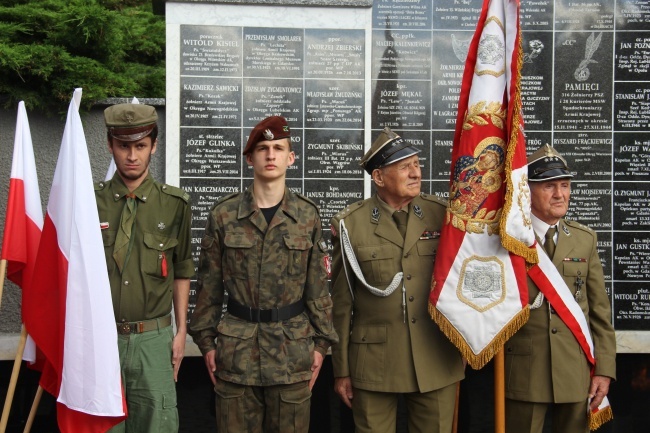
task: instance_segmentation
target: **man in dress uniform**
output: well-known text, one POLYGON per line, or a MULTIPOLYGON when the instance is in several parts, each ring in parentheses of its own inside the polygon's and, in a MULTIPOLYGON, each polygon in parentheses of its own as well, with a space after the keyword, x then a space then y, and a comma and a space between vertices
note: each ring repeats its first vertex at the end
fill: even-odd
POLYGON ((576 222, 563 219, 568 209, 572 176, 563 157, 552 147, 545 145, 528 158, 528 175, 531 194, 533 227, 538 239, 542 244, 579 305, 590 329, 594 345, 596 364, 592 375, 585 355, 573 334, 529 278, 529 296, 532 303, 529 321, 505 344, 506 362, 506 431, 521 433, 542 433, 546 411, 551 408, 553 432, 562 433, 589 432, 588 410, 596 409, 608 392, 610 381, 615 378, 615 362, 616 342, 611 320, 610 302, 606 292, 602 266, 597 251, 597 237, 594 231, 576 222))
POLYGON ((338 213, 331 221, 333 247, 332 292, 334 304, 334 324, 341 341, 332 348, 336 392, 352 410, 357 433, 395 433, 398 396, 403 394, 408 410, 408 432, 451 433, 454 411, 456 383, 463 378, 463 363, 459 353, 430 318, 427 308, 433 267, 446 209, 445 204, 433 196, 421 193, 421 171, 417 149, 386 127, 362 158, 361 164, 372 178, 377 191, 371 198, 355 203, 338 213))
POLYGON ((190 279, 195 273, 191 253, 191 213, 188 194, 178 188, 158 183, 149 173, 150 158, 157 150, 157 115, 154 107, 141 104, 119 104, 107 108, 104 113, 107 128, 108 148, 115 160, 116 172, 111 180, 97 183, 95 189, 118 334, 118 343, 123 382, 128 406, 128 418, 110 431, 115 432, 142 433, 178 432, 178 423, 175 383, 184 354, 190 279), (174 336, 171 318, 172 300, 177 331, 174 336))
POLYGON ((201 351, 216 393, 217 428, 219 432, 264 433, 307 432, 309 428, 311 392, 328 349, 337 339, 332 323, 332 303, 327 284, 327 243, 323 240, 319 210, 313 202, 287 188, 285 183, 287 168, 294 163, 295 156, 291 146, 290 129, 284 117, 272 116, 261 121, 251 132, 243 153, 254 174, 253 184, 245 191, 222 198, 211 209, 202 241, 198 272, 196 307, 190 321, 190 333, 201 351), (227 309, 223 308, 227 291, 227 309))

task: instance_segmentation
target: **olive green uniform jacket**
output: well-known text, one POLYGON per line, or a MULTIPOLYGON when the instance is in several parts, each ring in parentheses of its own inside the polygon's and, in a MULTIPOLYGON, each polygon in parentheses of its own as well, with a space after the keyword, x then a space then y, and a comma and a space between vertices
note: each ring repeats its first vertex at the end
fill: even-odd
POLYGON ((174 286, 173 279, 186 279, 194 276, 194 265, 191 255, 191 209, 189 201, 189 195, 180 188, 158 183, 149 174, 135 192, 137 206, 135 222, 132 231, 134 238, 130 255, 121 274, 113 256, 113 249, 128 189, 117 172, 111 180, 95 183, 95 191, 109 277, 116 323, 124 320, 128 322, 146 320, 161 317, 171 313, 174 286))
POLYGON ((334 377, 350 377, 354 387, 371 391, 392 392, 427 392, 445 387, 464 378, 461 355, 441 332, 428 313, 428 300, 434 260, 437 253, 440 232, 445 216, 445 205, 432 196, 423 194, 411 201, 406 235, 403 240, 391 215, 381 211, 381 204, 376 196, 351 205, 336 215, 331 222, 333 239, 332 293, 334 304, 334 323, 341 342, 332 347, 334 377), (389 285, 394 275, 400 271, 404 272, 406 318, 403 314, 401 285, 388 297, 375 296, 363 286, 348 267, 348 273, 352 281, 353 300, 341 257, 339 222, 343 219, 350 236, 352 247, 368 284, 383 290, 389 285))
MULTIPOLYGON (((510 399, 543 403, 569 403, 586 401, 590 384, 590 368, 584 353, 570 330, 555 313, 551 313, 546 300, 540 308, 532 309, 529 321, 505 344, 506 362, 506 397, 510 399)), ((575 295, 578 276, 584 282, 578 302, 587 320, 592 336, 596 361, 595 375, 606 376, 614 379, 616 373, 615 364, 616 344, 614 330, 611 324, 611 306, 606 291, 602 266, 597 251, 597 237, 594 231, 576 222, 561 219, 558 225, 558 236, 553 262, 569 288, 575 295)), ((539 291, 529 278, 529 295, 531 304, 539 291)))
POLYGON ((244 192, 229 196, 216 203, 209 213, 199 261, 196 306, 190 321, 189 332, 203 354, 216 348, 217 377, 226 381, 249 386, 265 386, 294 383, 311 379, 312 351, 316 350, 324 355, 337 338, 332 323, 332 302, 327 285, 327 246, 322 237, 321 222, 317 206, 307 199, 286 189, 282 203, 269 225, 255 202, 253 186, 244 192), (230 298, 242 305, 257 309, 268 309, 286 306, 302 300, 306 311, 290 319, 280 322, 255 323, 234 317, 225 310, 223 305, 226 291, 230 298))

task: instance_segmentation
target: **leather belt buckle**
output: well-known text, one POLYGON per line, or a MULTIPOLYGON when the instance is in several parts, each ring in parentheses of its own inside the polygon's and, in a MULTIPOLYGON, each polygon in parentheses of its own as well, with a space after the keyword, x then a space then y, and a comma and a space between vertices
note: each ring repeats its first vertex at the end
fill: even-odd
POLYGON ((131 332, 132 331, 131 326, 130 324, 126 322, 121 322, 123 323, 118 324, 118 329, 119 333, 125 335, 129 335, 131 332))

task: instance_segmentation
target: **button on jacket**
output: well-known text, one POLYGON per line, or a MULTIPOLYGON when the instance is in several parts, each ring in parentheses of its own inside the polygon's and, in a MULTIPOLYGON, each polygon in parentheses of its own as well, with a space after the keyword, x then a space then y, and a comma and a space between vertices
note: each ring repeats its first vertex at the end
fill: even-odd
POLYGON ((269 225, 255 202, 252 185, 245 192, 232 195, 221 200, 211 209, 202 241, 197 286, 198 298, 190 323, 189 332, 203 354, 216 348, 217 376, 223 380, 244 385, 261 386, 308 381, 311 377, 312 350, 316 350, 325 355, 330 345, 338 340, 331 319, 332 302, 327 288, 326 245, 322 239, 321 222, 317 208, 311 201, 286 189, 281 204, 269 225), (304 301, 305 311, 290 319, 279 322, 252 322, 232 316, 223 307, 226 291, 231 299, 242 305, 256 309, 273 309, 304 301))
POLYGON ((156 318, 170 313, 172 306, 174 280, 194 277, 194 266, 191 256, 191 211, 188 194, 181 189, 156 182, 149 174, 138 188, 133 191, 137 201, 136 217, 132 232, 132 250, 121 274, 113 256, 113 248, 128 190, 120 176, 116 173, 112 180, 95 183, 95 191, 111 289, 114 312, 116 322, 127 321, 138 321, 156 318))

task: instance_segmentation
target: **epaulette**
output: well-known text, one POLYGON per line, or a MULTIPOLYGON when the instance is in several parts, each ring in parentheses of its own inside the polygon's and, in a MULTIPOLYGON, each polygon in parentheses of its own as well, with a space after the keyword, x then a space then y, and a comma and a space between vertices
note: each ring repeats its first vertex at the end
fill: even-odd
POLYGON ((188 193, 184 190, 180 188, 165 184, 162 184, 161 189, 162 192, 172 196, 180 198, 187 203, 189 203, 190 197, 188 193))
POLYGON ((564 223, 568 226, 582 231, 588 232, 588 233, 593 235, 595 233, 594 230, 576 221, 564 219, 564 223))
POLYGON ((444 200, 435 195, 423 193, 421 193, 420 196, 423 199, 427 201, 434 202, 441 205, 446 207, 448 203, 444 200))
POLYGON ((348 216, 352 213, 362 208, 366 200, 363 200, 359 201, 349 205, 345 208, 338 212, 333 218, 339 220, 340 220, 348 216))
POLYGON ((100 181, 94 183, 94 190, 96 191, 100 191, 104 189, 109 183, 111 181, 100 181))
POLYGON ((234 198, 240 194, 242 193, 240 192, 235 192, 224 196, 223 196, 215 202, 211 209, 212 210, 224 202, 233 198, 234 198))

